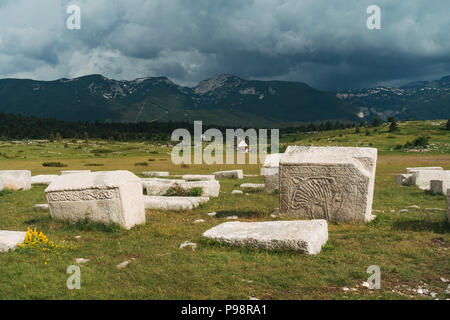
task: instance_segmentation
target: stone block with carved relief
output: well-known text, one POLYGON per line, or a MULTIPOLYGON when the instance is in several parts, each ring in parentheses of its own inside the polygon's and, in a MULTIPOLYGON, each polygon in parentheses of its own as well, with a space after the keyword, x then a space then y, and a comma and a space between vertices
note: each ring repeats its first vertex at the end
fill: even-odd
POLYGON ((136 225, 145 223, 145 211, 141 179, 129 171, 103 171, 105 172, 83 173, 77 173, 61 176, 56 179, 49 185, 45 191, 52 219, 71 222, 84 221, 98 222, 107 224, 114 223, 119 225, 126 229, 129 229, 136 225))

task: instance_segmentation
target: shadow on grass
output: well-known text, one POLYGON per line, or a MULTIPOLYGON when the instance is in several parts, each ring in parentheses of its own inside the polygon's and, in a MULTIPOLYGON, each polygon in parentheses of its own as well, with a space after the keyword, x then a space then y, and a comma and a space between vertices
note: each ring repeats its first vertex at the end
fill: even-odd
POLYGON ((264 254, 269 256, 284 257, 282 256, 289 257, 300 255, 306 257, 311 257, 306 252, 298 251, 290 248, 282 249, 269 249, 259 248, 249 245, 245 246, 223 243, 210 239, 200 238, 197 242, 202 247, 206 247, 230 251, 241 254, 245 256, 247 255, 264 254))
POLYGON ((119 225, 114 223, 106 224, 95 222, 93 222, 85 220, 86 221, 78 221, 75 223, 71 224, 63 222, 61 222, 62 226, 61 226, 63 230, 70 231, 68 230, 90 231, 94 231, 112 233, 126 232, 128 230, 126 230, 119 225))
POLYGON ((217 213, 216 217, 219 218, 225 218, 229 216, 237 216, 240 218, 261 218, 265 216, 265 213, 261 212, 236 210, 225 210, 221 211, 217 211, 217 213))
POLYGON ((437 221, 415 220, 401 220, 393 223, 393 229, 395 230, 406 231, 423 232, 425 231, 437 233, 439 234, 450 233, 450 224, 446 221, 437 221))

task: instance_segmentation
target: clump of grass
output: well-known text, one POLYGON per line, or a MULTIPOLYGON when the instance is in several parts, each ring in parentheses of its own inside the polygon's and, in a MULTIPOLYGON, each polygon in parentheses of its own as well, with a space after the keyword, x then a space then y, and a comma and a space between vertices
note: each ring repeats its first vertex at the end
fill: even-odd
POLYGON ((146 166, 150 165, 146 162, 139 162, 134 164, 136 166, 146 166))
POLYGON ((157 161, 153 158, 148 159, 149 162, 152 162, 157 161))
POLYGON ((6 190, 0 190, 0 197, 13 193, 12 192, 11 190, 4 189, 6 190))
POLYGON ((41 164, 43 165, 41 166, 46 167, 67 167, 68 165, 61 162, 45 162, 41 164))
POLYGON ((96 154, 108 154, 114 152, 114 150, 108 149, 93 149, 89 152, 96 154))
POLYGON ((174 186, 169 189, 168 190, 165 195, 166 196, 179 196, 184 197, 188 196, 193 197, 197 197, 202 196, 203 192, 202 188, 198 187, 187 189, 182 188, 179 184, 175 184, 174 186))
POLYGON ((90 164, 85 164, 85 166, 92 167, 104 166, 104 164, 94 163, 88 163, 90 164))

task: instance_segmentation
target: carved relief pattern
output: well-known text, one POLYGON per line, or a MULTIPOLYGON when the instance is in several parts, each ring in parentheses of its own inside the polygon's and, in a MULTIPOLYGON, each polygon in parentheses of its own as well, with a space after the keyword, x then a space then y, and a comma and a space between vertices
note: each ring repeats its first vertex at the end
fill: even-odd
POLYGON ((51 192, 47 193, 47 197, 49 202, 74 201, 104 200, 118 198, 119 194, 118 189, 88 189, 90 190, 70 191, 63 191, 51 192))
POLYGON ((280 201, 280 209, 282 213, 293 216, 311 219, 324 219, 338 221, 348 221, 363 220, 366 208, 366 199, 368 179, 360 174, 353 166, 346 166, 314 165, 285 166, 280 167, 281 180, 280 201))

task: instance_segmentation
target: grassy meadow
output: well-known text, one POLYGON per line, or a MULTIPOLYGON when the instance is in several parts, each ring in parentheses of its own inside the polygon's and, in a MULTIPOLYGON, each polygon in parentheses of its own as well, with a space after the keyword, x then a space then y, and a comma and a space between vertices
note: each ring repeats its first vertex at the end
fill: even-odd
MULTIPOLYGON (((378 218, 367 224, 343 224, 329 223, 329 240, 319 255, 311 256, 294 252, 275 252, 225 246, 202 239, 202 232, 225 221, 227 216, 237 215, 240 221, 264 221, 283 220, 270 216, 278 207, 278 195, 261 192, 248 192, 241 195, 230 195, 243 183, 263 183, 262 176, 247 176, 242 180, 222 179, 220 196, 193 210, 182 212, 147 211, 147 223, 128 231, 112 226, 82 223, 73 225, 52 221, 48 212, 34 211, 34 204, 45 203, 44 186, 35 186, 29 191, 0 191, 0 230, 26 231, 27 227, 36 228, 56 243, 64 243, 64 249, 47 252, 22 250, 0 254, 0 299, 247 299, 254 297, 261 299, 449 299, 446 289, 450 283, 442 281, 450 278, 450 226, 447 220, 447 201, 445 196, 431 194, 414 187, 400 187, 395 184, 394 174, 405 172, 405 167, 426 166, 441 166, 450 171, 450 131, 444 130, 445 121, 399 122, 400 132, 389 133, 386 125, 356 133, 354 128, 307 134, 291 134, 280 137, 281 147, 292 144, 316 145, 371 146, 379 149, 373 209, 378 218), (81 290, 69 290, 66 286, 68 266, 73 265, 78 257, 91 260, 81 265, 81 290), (365 272, 371 264, 381 267, 381 290, 370 290, 361 285, 371 276, 365 272), (426 150, 407 150, 394 148, 420 136, 428 137, 431 147, 426 150), (197 250, 178 248, 186 241, 197 243, 197 250), (132 262, 121 270, 115 266, 127 260, 132 262), (212 211, 218 212, 214 218, 207 215, 212 211), (203 223, 193 223, 198 219, 204 219, 203 223), (414 205, 421 208, 407 208, 414 205)), ((78 141, 66 140, 52 143, 0 141, 0 170, 28 169, 34 174, 57 174, 61 170, 89 169, 94 171, 113 170, 129 170, 139 175, 144 171, 168 171, 173 175, 193 173, 205 174, 228 169, 243 169, 245 175, 259 175, 260 165, 198 165, 176 166, 171 161, 169 148, 142 142, 78 141), (66 167, 43 167, 43 162, 61 162, 66 167)))

